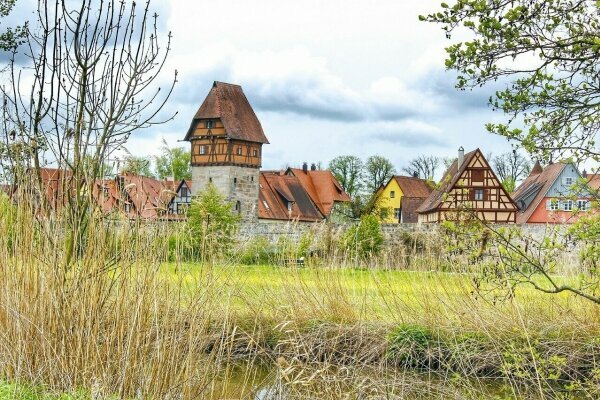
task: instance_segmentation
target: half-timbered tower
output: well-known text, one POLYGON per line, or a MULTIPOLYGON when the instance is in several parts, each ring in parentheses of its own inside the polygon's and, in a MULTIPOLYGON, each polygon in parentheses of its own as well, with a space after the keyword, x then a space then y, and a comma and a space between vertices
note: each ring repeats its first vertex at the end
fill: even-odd
POLYGON ((214 184, 217 188, 228 200, 233 202, 236 211, 246 220, 252 220, 258 218, 257 203, 259 192, 259 170, 261 166, 262 146, 268 142, 261 125, 243 91, 241 86, 214 81, 213 87, 195 115, 185 138, 191 142, 191 157, 193 188, 194 195, 201 191, 210 183, 214 184))
POLYGON ((463 148, 461 147, 457 158, 448 169, 439 185, 417 210, 419 222, 440 222, 444 220, 455 220, 465 218, 476 217, 487 222, 500 223, 515 223, 517 207, 498 179, 479 149, 465 154, 463 148))

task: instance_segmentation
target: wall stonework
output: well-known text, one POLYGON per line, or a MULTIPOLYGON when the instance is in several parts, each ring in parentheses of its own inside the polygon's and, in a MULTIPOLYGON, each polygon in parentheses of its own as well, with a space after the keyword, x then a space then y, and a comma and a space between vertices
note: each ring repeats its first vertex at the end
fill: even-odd
POLYGON ((193 180, 192 194, 196 195, 204 190, 210 181, 224 197, 235 205, 238 200, 241 207, 239 211, 243 221, 246 223, 257 223, 258 219, 259 175, 259 169, 246 167, 234 166, 194 166, 192 169, 192 182, 193 180))
MULTIPOLYGON (((241 224, 239 234, 239 240, 243 242, 256 237, 264 237, 271 243, 276 243, 282 237, 289 238, 296 242, 300 240, 304 234, 312 230, 316 232, 330 229, 336 231, 338 234, 343 232, 354 224, 336 224, 324 222, 295 222, 273 221, 258 220, 257 222, 247 222, 241 224)), ((440 229, 440 224, 394 224, 381 224, 386 246, 393 246, 402 242, 402 233, 416 233, 429 235, 434 235, 438 233, 440 229)), ((524 234, 538 240, 549 234, 552 229, 558 229, 560 234, 565 234, 566 227, 541 224, 506 225, 502 224, 493 225, 498 228, 503 227, 512 227, 519 226, 524 234)))

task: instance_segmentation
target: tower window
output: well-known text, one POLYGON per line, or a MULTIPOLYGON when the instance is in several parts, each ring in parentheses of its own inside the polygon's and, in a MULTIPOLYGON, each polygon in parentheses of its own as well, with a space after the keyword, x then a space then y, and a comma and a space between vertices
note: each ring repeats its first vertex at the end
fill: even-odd
POLYGON ((235 176, 233 180, 234 185, 237 184, 237 179, 235 176))
POLYGON ((241 202, 239 201, 237 201, 235 205, 235 210, 239 215, 241 212, 241 202))
POLYGON ((256 157, 258 156, 258 152, 255 148, 253 151, 253 156, 256 157))
POLYGON ((240 145, 237 149, 237 153, 238 155, 242 155, 242 148, 240 145))
POLYGON ((209 183, 212 183, 213 181, 212 177, 209 177, 209 183))
POLYGON ((214 128, 214 121, 212 120, 206 120, 205 123, 205 127, 206 129, 210 129, 214 128))
POLYGON ((199 150, 199 154, 201 155, 205 155, 206 153, 206 147, 205 145, 201 145, 199 150))

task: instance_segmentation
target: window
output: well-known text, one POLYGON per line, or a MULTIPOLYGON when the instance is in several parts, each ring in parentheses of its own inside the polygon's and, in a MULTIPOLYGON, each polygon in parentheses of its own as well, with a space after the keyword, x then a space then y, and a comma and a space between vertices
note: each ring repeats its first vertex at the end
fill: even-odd
POLYGON ((258 152, 257 149, 254 149, 253 152, 253 156, 256 157, 258 156, 258 152))
POLYGON ((205 123, 205 127, 206 129, 210 129, 214 128, 214 121, 210 120, 206 120, 205 123))
POLYGON ((124 207, 124 211, 127 213, 131 212, 130 211, 130 205, 129 203, 125 203, 124 207))
POLYGON ((476 201, 480 201, 484 200, 484 196, 485 192, 483 189, 475 189, 474 194, 474 200, 476 201))
POLYGON ((571 200, 565 200, 561 202, 562 210, 565 211, 572 211, 573 207, 573 201, 571 200))
POLYGON ((237 151, 237 155, 242 155, 242 147, 240 146, 238 146, 237 151))
POLYGON ((292 202, 288 202, 287 205, 288 212, 291 212, 292 210, 292 202))
POLYGON ((390 191, 390 198, 395 198, 395 191, 390 191))
POLYGON ((109 189, 106 187, 101 188, 103 189, 103 196, 104 198, 108 198, 109 196, 109 189))
POLYGON ((395 208, 394 211, 394 216, 395 220, 399 221, 400 219, 400 213, 401 209, 399 208, 395 208))
POLYGON ((237 201, 235 205, 235 210, 239 215, 241 212, 241 202, 239 201, 237 201))
POLYGON ((264 199, 262 202, 264 206, 268 211, 270 208, 268 204, 264 199))
POLYGON ((574 184, 574 178, 572 177, 565 177, 563 181, 565 185, 566 185, 570 186, 574 184))
POLYGON ((234 185, 237 184, 237 179, 236 176, 233 180, 234 185))
POLYGON ((213 181, 212 177, 209 177, 209 183, 212 183, 213 181))
POLYGON ((471 177, 473 182, 483 182, 484 180, 484 170, 472 170, 471 173, 471 177))
POLYGON ((558 200, 554 199, 549 199, 548 201, 547 199, 547 204, 546 209, 548 210, 555 211, 559 209, 559 204, 558 200))
POLYGON ((587 200, 579 199, 581 200, 577 200, 577 206, 578 210, 583 211, 587 211, 588 209, 588 204, 589 204, 587 200))
POLYGON ((250 178, 251 182, 254 182, 254 176, 250 176, 252 177, 250 178))
POLYGON ((182 187, 181 190, 181 197, 188 197, 188 188, 186 187, 182 187))
POLYGON ((201 145, 199 150, 199 154, 201 155, 205 155, 206 153, 206 147, 205 145, 201 145))

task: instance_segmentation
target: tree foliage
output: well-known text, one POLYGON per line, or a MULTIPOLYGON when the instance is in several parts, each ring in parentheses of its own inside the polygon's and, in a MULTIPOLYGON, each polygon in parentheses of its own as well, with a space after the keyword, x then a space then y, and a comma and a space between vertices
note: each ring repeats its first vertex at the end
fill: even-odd
POLYGON ((183 179, 191 179, 192 175, 190 162, 191 158, 189 151, 182 147, 170 148, 163 138, 163 144, 160 156, 155 156, 156 174, 159 179, 165 179, 168 177, 173 177, 175 181, 179 181, 183 179))
POLYGON ((343 189, 352 197, 358 195, 363 189, 362 183, 363 177, 363 164, 360 158, 352 155, 344 155, 334 158, 329 164, 329 169, 339 182, 343 189))
POLYGON ((128 173, 150 177, 153 177, 150 161, 146 157, 134 156, 130 154, 124 157, 122 166, 119 172, 122 173, 128 173))
POLYGON ((591 157, 600 161, 600 153, 596 144, 600 122, 600 36, 600 14, 598 1, 581 0, 458 0, 450 4, 442 3, 442 10, 419 19, 440 24, 450 40, 457 31, 460 38, 467 36, 466 40, 454 43, 447 47, 446 68, 458 71, 457 88, 463 90, 500 81, 506 83, 506 89, 498 90, 488 101, 494 108, 502 110, 509 118, 505 123, 486 125, 489 131, 519 142, 528 152, 545 161, 562 154, 583 159, 591 157), (528 127, 524 130, 518 126, 522 121, 528 127))
POLYGON ((420 178, 433 181, 435 177, 437 170, 441 163, 441 159, 439 157, 428 155, 421 155, 408 162, 408 165, 402 168, 402 171, 410 176, 414 176, 415 175, 420 178))
POLYGON ((364 178, 366 189, 372 193, 376 191, 390 180, 396 171, 390 160, 382 156, 375 155, 368 158, 367 159, 364 166, 364 178))
MULTIPOLYGON (((0 33, 0 50, 5 51, 16 51, 18 47, 24 40, 27 34, 27 22, 23 26, 11 27, 5 27, 0 33)), ((9 15, 15 6, 16 0, 0 0, 0 20, 9 15)))

